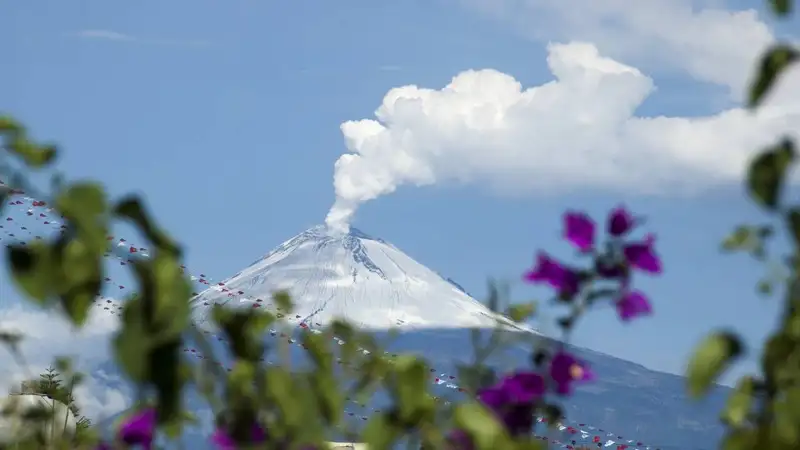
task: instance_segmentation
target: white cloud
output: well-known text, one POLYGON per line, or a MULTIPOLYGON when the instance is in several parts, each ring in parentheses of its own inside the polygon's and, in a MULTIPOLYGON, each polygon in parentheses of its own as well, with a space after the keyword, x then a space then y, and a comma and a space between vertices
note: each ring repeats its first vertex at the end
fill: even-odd
POLYGON ((184 40, 162 39, 145 38, 131 35, 110 30, 96 29, 86 29, 74 33, 73 36, 85 39, 102 40, 143 44, 167 46, 190 47, 205 47, 209 45, 208 41, 198 40, 184 40))
POLYGON ((111 355, 109 346, 111 335, 117 328, 117 317, 99 308, 93 308, 87 324, 80 330, 76 330, 56 312, 34 309, 16 304, 0 310, 0 330, 19 333, 24 336, 19 348, 25 359, 25 367, 21 366, 5 348, 0 349, 0 392, 5 392, 18 387, 19 382, 26 378, 35 377, 54 362, 55 357, 68 357, 72 359, 76 369, 87 375, 82 386, 76 389, 75 396, 84 414, 93 419, 104 418, 117 413, 130 403, 130 397, 119 388, 122 382, 116 375, 108 374, 98 367, 109 360, 111 355))
POLYGON ((773 34, 755 10, 735 11, 720 8, 719 1, 661 0, 458 0, 464 4, 512 25, 522 33, 545 42, 553 40, 580 40, 594 43, 604 55, 650 70, 669 68, 685 73, 699 80, 725 86, 734 98, 740 97, 750 77, 754 59, 774 38, 773 34))
MULTIPOLYGON (((781 133, 800 129, 800 114, 796 96, 773 103, 754 114, 736 107, 707 117, 640 117, 634 112, 655 89, 653 80, 637 69, 601 55, 592 43, 549 44, 547 63, 555 79, 549 83, 525 89, 513 77, 491 69, 461 72, 442 90, 405 86, 389 90, 375 114, 377 120, 348 121, 341 126, 348 152, 336 162, 334 180, 337 201, 327 217, 329 225, 346 225, 359 204, 392 192, 401 185, 428 185, 441 182, 476 182, 506 194, 547 194, 587 188, 650 194, 685 193, 741 180, 746 162, 756 149, 771 143, 781 133)), ((788 83, 783 92, 798 92, 797 83, 788 83)))
POLYGON ((77 387, 74 394, 77 402, 81 406, 82 414, 95 420, 101 420, 109 418, 133 404, 132 399, 129 391, 117 387, 122 381, 118 375, 109 374, 103 371, 92 373, 84 379, 83 383, 77 387))

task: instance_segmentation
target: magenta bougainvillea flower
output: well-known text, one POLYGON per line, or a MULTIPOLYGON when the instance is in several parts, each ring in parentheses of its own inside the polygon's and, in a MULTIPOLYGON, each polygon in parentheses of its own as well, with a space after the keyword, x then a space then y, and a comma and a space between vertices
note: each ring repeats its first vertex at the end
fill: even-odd
POLYGON ((154 439, 154 435, 156 427, 156 411, 152 408, 146 408, 130 416, 123 421, 118 433, 118 438, 124 443, 130 445, 137 445, 146 450, 150 450, 154 439))
POLYGON ((661 261, 654 248, 655 236, 649 233, 643 241, 626 244, 623 249, 624 256, 630 266, 641 271, 653 274, 659 274, 663 271, 661 261))
MULTIPOLYGON (((479 401, 492 411, 511 436, 519 436, 532 432, 535 420, 535 410, 537 402, 543 398, 547 390, 547 382, 541 374, 529 371, 519 371, 504 377, 501 381, 490 387, 479 390, 477 397, 479 401)), ((556 364, 551 366, 551 375, 559 388, 559 392, 567 390, 562 385, 569 386, 570 382, 593 379, 591 373, 586 365, 562 351, 552 361, 556 364)), ((457 429, 447 436, 452 449, 465 450, 470 450, 474 448, 472 441, 464 431, 457 429)))
POLYGON ((493 411, 498 411, 510 401, 508 392, 500 387, 498 384, 497 385, 479 390, 477 396, 479 401, 493 411))
MULTIPOLYGON (((493 412, 509 433, 513 436, 529 433, 533 427, 535 402, 540 399, 546 392, 546 381, 539 373, 522 371, 509 375, 493 386, 479 390, 477 397, 480 402, 493 412)), ((456 430, 447 437, 452 447, 461 450, 468 450, 474 448, 468 435, 462 430, 456 430)))
POLYGON ((567 212, 564 216, 564 237, 582 252, 587 252, 593 250, 595 243, 595 223, 587 214, 578 212, 567 212))
POLYGON ((518 372, 505 378, 500 385, 500 389, 504 391, 507 399, 509 403, 531 403, 539 399, 545 394, 546 388, 546 384, 544 379, 540 374, 533 372, 518 372))
POLYGON ((608 234, 614 237, 620 237, 632 230, 635 224, 635 219, 622 205, 610 211, 607 222, 607 230, 608 234))
POLYGON ((589 381, 595 378, 594 374, 586 363, 579 360, 570 354, 562 351, 554 355, 550 363, 550 375, 556 386, 556 392, 561 395, 569 395, 572 391, 572 384, 575 382, 589 381))
POLYGON ((524 275, 525 280, 534 283, 545 283, 555 288, 562 294, 570 295, 576 293, 579 288, 580 279, 578 273, 562 265, 544 252, 540 252, 537 257, 536 265, 524 275))
POLYGON ((630 291, 624 293, 616 302, 616 307, 619 318, 623 321, 629 321, 635 317, 652 314, 652 307, 647 297, 641 291, 630 291))

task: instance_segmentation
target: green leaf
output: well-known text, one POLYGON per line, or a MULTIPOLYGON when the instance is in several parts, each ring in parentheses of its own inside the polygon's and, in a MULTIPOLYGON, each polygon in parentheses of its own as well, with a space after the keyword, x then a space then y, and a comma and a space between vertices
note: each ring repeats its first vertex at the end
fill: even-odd
POLYGON ((7 248, 7 258, 10 264, 13 279, 22 291, 42 304, 53 294, 56 271, 50 247, 42 242, 34 242, 28 245, 15 245, 7 248))
POLYGON ((721 419, 730 426, 735 427, 740 427, 745 424, 754 402, 755 384, 754 378, 750 376, 745 376, 739 380, 736 387, 727 399, 727 403, 721 414, 721 419))
POLYGON ((292 312, 293 306, 290 295, 287 291, 276 291, 273 295, 273 301, 275 304, 277 309, 285 313, 292 312))
POLYGON ((795 246, 800 248, 800 209, 795 207, 790 209, 787 213, 786 218, 787 224, 793 240, 795 244, 795 246))
POLYGON ((454 415, 454 420, 457 427, 465 431, 471 438, 477 449, 482 450, 489 450, 507 447, 510 440, 508 435, 492 413, 483 406, 475 402, 470 402, 459 405, 455 408, 454 415))
POLYGON ((371 415, 367 424, 362 433, 362 439, 367 445, 370 450, 390 450, 393 444, 401 433, 392 423, 386 412, 371 415))
POLYGON ((80 182, 71 184, 57 196, 55 203, 56 208, 75 228, 93 254, 104 254, 107 249, 107 204, 105 192, 98 183, 80 182))
POLYGON ((270 324, 272 319, 270 315, 262 314, 252 308, 244 309, 228 309, 215 304, 212 310, 212 319, 223 332, 229 343, 229 350, 234 358, 254 362, 259 361, 264 354, 265 346, 261 337, 266 327, 270 324))
POLYGON ((424 363, 412 355, 401 355, 394 362, 394 369, 397 379, 393 389, 402 422, 409 424, 431 412, 434 404, 428 390, 428 380, 429 374, 428 369, 424 363))
POLYGON ((698 398, 706 393, 721 374, 728 368, 732 361, 744 352, 739 337, 729 332, 718 332, 708 336, 695 350, 688 364, 687 373, 688 390, 691 397, 698 398))
POLYGON ((753 83, 750 88, 748 106, 751 108, 757 107, 763 100, 783 71, 796 61, 798 54, 795 49, 785 44, 776 44, 764 53, 761 58, 757 74, 753 83))
POLYGON ((177 258, 181 253, 180 249, 174 241, 169 237, 155 224, 147 213, 140 199, 135 196, 129 196, 119 202, 114 209, 114 214, 120 217, 127 218, 136 224, 142 232, 154 246, 163 252, 168 253, 177 258))
POLYGON ((73 370, 73 365, 72 361, 68 358, 64 357, 56 357, 54 363, 55 371, 61 374, 71 374, 73 370))
POLYGON ((798 397, 796 392, 797 388, 789 389, 785 398, 781 398, 773 401, 772 406, 774 413, 772 427, 772 439, 778 446, 782 444, 781 448, 793 448, 800 440, 800 422, 797 415, 798 407, 797 403, 791 403, 790 400, 798 401, 798 397), (794 395, 791 391, 795 391, 794 395))
POLYGON ((792 9, 793 5, 793 0, 768 0, 772 10, 777 16, 782 17, 789 15, 792 9))
POLYGON ((547 450, 546 443, 533 437, 527 437, 527 436, 521 439, 517 439, 514 443, 513 450, 547 450))
POLYGON ((796 339, 800 339, 800 311, 795 310, 788 314, 785 321, 784 330, 785 333, 792 338, 796 339))
POLYGON ((9 130, 4 133, 9 138, 6 147, 8 151, 22 159, 25 164, 32 168, 39 168, 51 163, 54 159, 57 153, 55 147, 51 145, 38 145, 26 137, 24 133, 19 131, 9 130))
POLYGON ((302 403, 297 400, 299 396, 293 380, 294 375, 285 369, 277 367, 270 367, 264 373, 262 386, 268 397, 282 413, 283 419, 287 425, 297 425, 302 424, 304 420, 308 420, 302 407, 302 403))
MULTIPOLYGON (((190 323, 190 315, 191 309, 189 301, 192 293, 191 285, 183 272, 179 262, 172 253, 157 252, 149 261, 150 276, 154 281, 156 313, 156 319, 159 323, 163 335, 171 337, 183 333, 190 323)), ((139 267, 140 263, 134 266, 139 267)))
POLYGON ((150 335, 143 329, 137 305, 133 305, 140 300, 127 302, 123 310, 123 326, 114 337, 114 356, 117 364, 128 377, 135 383, 141 383, 146 381, 149 370, 147 363, 147 355, 150 350, 150 335))
POLYGON ((88 317, 92 302, 101 292, 103 281, 103 267, 101 255, 93 253, 82 239, 73 239, 57 247, 59 264, 62 274, 58 291, 62 306, 73 323, 79 327, 83 325, 88 317))
POLYGON ((321 414, 321 418, 328 424, 338 424, 343 416, 345 397, 341 389, 340 389, 332 372, 321 368, 318 368, 310 374, 311 384, 317 400, 317 406, 321 414))
POLYGON ((234 365, 228 377, 228 387, 238 395, 247 396, 254 395, 253 382, 255 379, 256 369, 253 363, 242 360, 237 360, 234 365))
POLYGON ((758 281, 757 286, 757 291, 759 294, 767 296, 772 294, 773 290, 773 284, 771 280, 765 280, 767 279, 758 281))
POLYGON ((182 408, 183 393, 182 389, 190 377, 189 371, 184 369, 181 364, 182 346, 181 335, 171 340, 160 342, 147 353, 147 365, 148 369, 147 380, 154 388, 157 398, 157 414, 159 424, 174 424, 179 428, 183 426, 180 416, 182 408))
POLYGON ((459 365, 456 365, 460 387, 464 388, 469 392, 474 393, 481 389, 495 384, 497 380, 497 375, 494 369, 484 364, 459 365))
POLYGON ((96 217, 106 212, 107 207, 105 194, 102 187, 96 183, 81 182, 72 184, 63 192, 59 196, 56 201, 57 207, 64 212, 74 214, 78 216, 96 217))
POLYGON ((765 446, 759 445, 758 438, 758 431, 753 429, 737 429, 731 431, 724 437, 720 446, 721 450, 750 450, 760 448, 769 448, 765 446))
POLYGON ((521 322, 530 319, 535 313, 537 304, 534 302, 528 302, 526 303, 518 304, 510 307, 507 314, 513 321, 517 322, 521 322))
POLYGON ((782 374, 784 368, 795 350, 795 346, 794 339, 786 333, 778 333, 768 338, 761 355, 761 366, 762 370, 767 377, 777 380, 782 374))
POLYGON ((8 133, 12 133, 14 134, 19 133, 23 133, 24 129, 22 125, 17 121, 13 118, 7 115, 0 115, 0 133, 4 134, 8 133))
POLYGON ((787 416, 789 416, 795 425, 800 425, 800 388, 796 387, 792 387, 785 391, 785 401, 789 408, 787 410, 787 416))
POLYGON ((722 250, 727 251, 731 251, 746 250, 751 248, 757 243, 757 237, 753 227, 744 225, 739 225, 726 237, 722 243, 722 250))
POLYGON ((756 202, 769 209, 773 210, 779 205, 781 190, 788 167, 794 161, 796 154, 793 143, 786 138, 777 145, 759 154, 750 166, 748 176, 748 187, 751 195, 756 202))

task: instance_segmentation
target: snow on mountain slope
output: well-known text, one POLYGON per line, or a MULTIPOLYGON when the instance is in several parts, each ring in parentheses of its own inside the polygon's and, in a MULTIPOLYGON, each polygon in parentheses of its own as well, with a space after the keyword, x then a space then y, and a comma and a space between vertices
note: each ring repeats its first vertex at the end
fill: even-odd
POLYGON ((335 318, 345 319, 362 328, 370 329, 407 328, 446 328, 493 327, 499 319, 508 330, 532 331, 492 312, 465 292, 460 286, 425 267, 385 241, 371 237, 354 228, 345 234, 333 232, 324 226, 315 226, 290 239, 239 273, 201 293, 192 300, 197 321, 203 323, 212 304, 251 306, 255 304, 272 309, 271 294, 283 289, 290 293, 295 304, 295 316, 289 318, 291 322, 302 322, 311 327, 325 325, 335 318))

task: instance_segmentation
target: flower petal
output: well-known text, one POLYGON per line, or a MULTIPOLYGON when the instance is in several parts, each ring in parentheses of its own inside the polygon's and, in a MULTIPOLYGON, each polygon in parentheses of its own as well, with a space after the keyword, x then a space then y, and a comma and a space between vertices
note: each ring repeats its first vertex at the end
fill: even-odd
POLYGON ((524 274, 523 278, 527 281, 535 284, 544 283, 549 285, 558 290, 560 294, 570 296, 576 294, 579 288, 580 278, 576 272, 563 266, 544 252, 540 252, 537 257, 537 261, 535 267, 524 274))
POLYGON ((210 440, 215 446, 216 450, 236 450, 236 445, 233 439, 228 434, 218 428, 212 435, 210 440))
POLYGON ((478 393, 478 400, 491 409, 497 411, 509 402, 509 397, 507 391, 498 386, 490 387, 491 388, 481 389, 478 393))
POLYGON ((629 264, 636 269, 653 274, 660 274, 663 270, 661 261, 653 248, 655 239, 653 235, 649 235, 644 241, 627 244, 623 250, 624 255, 629 264))
POLYGON ((649 301, 645 295, 638 291, 631 291, 622 296, 616 303, 616 308, 620 319, 626 322, 638 316, 647 315, 652 314, 652 308, 649 301))
POLYGON ((555 271, 561 266, 545 252, 539 252, 537 255, 537 259, 534 268, 524 274, 524 279, 532 283, 547 282, 552 278, 555 271))
POLYGON ((127 444, 134 445, 138 444, 148 448, 152 445, 153 437, 155 431, 156 421, 156 413, 154 408, 146 408, 125 419, 119 431, 119 436, 122 441, 127 444))
POLYGON ((631 214, 622 206, 618 206, 609 213, 607 224, 607 231, 611 236, 618 237, 627 233, 634 227, 635 220, 631 214))
POLYGON ((567 395, 571 393, 572 389, 572 383, 576 381, 588 381, 594 379, 594 374, 586 363, 579 360, 570 354, 562 351, 554 355, 550 364, 550 375, 553 381, 556 385, 556 392, 561 395, 567 395))
POLYGON ((586 213, 569 212, 564 215, 564 237, 581 251, 589 251, 594 247, 595 231, 595 225, 592 219, 586 213))
POLYGON ((533 372, 517 372, 504 380, 501 385, 501 389, 505 391, 509 401, 515 403, 526 403, 531 402, 541 397, 545 392, 545 383, 544 379, 540 374, 533 372))

